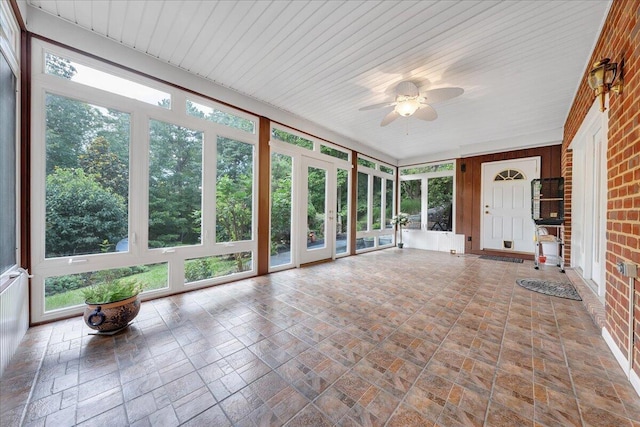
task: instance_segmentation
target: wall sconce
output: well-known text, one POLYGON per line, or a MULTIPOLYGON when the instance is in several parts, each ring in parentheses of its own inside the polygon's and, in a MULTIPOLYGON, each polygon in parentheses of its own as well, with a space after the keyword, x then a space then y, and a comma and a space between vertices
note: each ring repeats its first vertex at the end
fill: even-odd
POLYGON ((604 58, 594 64, 594 68, 589 72, 588 81, 589 86, 594 90, 596 97, 600 97, 600 111, 605 112, 605 94, 612 91, 617 94, 622 93, 623 85, 623 69, 624 59, 619 65, 616 63, 611 63, 609 58, 604 58))

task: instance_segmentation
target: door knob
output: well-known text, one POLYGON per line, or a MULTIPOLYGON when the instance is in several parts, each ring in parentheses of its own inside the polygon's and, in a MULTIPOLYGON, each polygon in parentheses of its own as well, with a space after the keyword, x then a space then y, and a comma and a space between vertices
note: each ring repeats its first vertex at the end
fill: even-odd
POLYGON ((485 208, 489 208, 490 206, 489 205, 485 205, 485 208))
POLYGON ((486 212, 485 210, 485 214, 489 214, 489 213, 488 209, 486 212))

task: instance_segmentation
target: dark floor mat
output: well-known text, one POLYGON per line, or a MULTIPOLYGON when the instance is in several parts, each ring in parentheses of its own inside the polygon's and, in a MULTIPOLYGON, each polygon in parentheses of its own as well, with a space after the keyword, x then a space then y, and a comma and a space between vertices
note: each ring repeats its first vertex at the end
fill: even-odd
POLYGON ((582 301, 582 299, 572 284, 566 282, 562 283, 536 279, 517 279, 515 283, 527 289, 544 294, 573 300, 582 301))
POLYGON ((496 256, 486 255, 482 255, 481 254, 480 259, 484 259, 491 260, 507 262, 518 263, 523 263, 523 260, 519 258, 508 257, 496 256))

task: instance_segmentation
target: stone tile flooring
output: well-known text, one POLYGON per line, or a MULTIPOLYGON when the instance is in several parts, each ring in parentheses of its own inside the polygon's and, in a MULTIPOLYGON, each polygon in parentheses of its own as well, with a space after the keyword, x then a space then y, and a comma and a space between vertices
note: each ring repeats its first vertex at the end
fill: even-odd
POLYGON ((534 293, 515 285, 516 278, 537 277, 552 280, 567 280, 556 268, 544 267, 537 272, 530 261, 519 264, 410 249, 391 249, 340 259, 335 262, 278 273, 143 303, 140 315, 126 331, 113 337, 89 336, 81 317, 31 328, 0 384, 1 426, 133 425, 238 426, 582 426, 640 426, 640 400, 612 355, 582 303, 534 293))

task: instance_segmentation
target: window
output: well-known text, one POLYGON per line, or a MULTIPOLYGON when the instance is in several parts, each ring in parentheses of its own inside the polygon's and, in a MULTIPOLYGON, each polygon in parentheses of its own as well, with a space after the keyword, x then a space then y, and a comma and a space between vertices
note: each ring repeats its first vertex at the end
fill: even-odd
POLYGON ((74 61, 47 52, 45 62, 45 73, 53 75, 85 85, 130 98, 167 109, 171 109, 171 96, 170 94, 130 80, 86 66, 74 61))
POLYGON ((324 154, 343 160, 348 161, 349 159, 349 153, 341 150, 324 145, 321 145, 320 150, 321 153, 324 154))
POLYGON ((17 263, 16 251, 17 243, 16 229, 17 225, 16 206, 17 206, 16 189, 16 108, 17 98, 16 93, 17 79, 4 55, 0 52, 0 198, 1 202, 0 207, 0 275, 13 268, 17 263))
POLYGON ((314 145, 313 141, 283 130, 274 128, 272 130, 272 138, 284 142, 300 147, 312 150, 314 149, 314 145))
POLYGON ((252 239, 252 225, 253 211, 252 207, 253 193, 253 145, 246 143, 218 136, 217 146, 216 207, 216 242, 232 242, 252 239))
POLYGON ((392 228, 391 221, 394 211, 394 196, 395 181, 394 176, 386 172, 395 170, 389 166, 358 157, 358 161, 357 186, 357 203, 356 246, 357 250, 379 247, 393 244, 393 239, 388 230, 392 228))
POLYGON ((149 178, 149 233, 148 244, 149 248, 157 248, 199 244, 201 240, 200 232, 202 201, 202 155, 203 133, 181 126, 150 119, 149 178))
POLYGON ((248 119, 211 107, 189 100, 188 99, 186 109, 187 115, 204 119, 213 122, 251 133, 255 133, 256 124, 255 121, 248 119))
POLYGON ((19 61, 20 53, 20 31, 8 1, 0 3, 0 286, 9 280, 10 275, 17 268, 20 261, 18 255, 19 238, 17 232, 20 222, 18 213, 19 198, 17 161, 18 145, 17 131, 18 119, 18 111, 20 98, 17 92, 20 86, 20 65, 19 61))
POLYGON ((82 312, 81 288, 105 280, 132 278, 146 284, 142 297, 166 295, 182 291, 185 286, 198 287, 255 274, 253 258, 256 250, 254 211, 256 201, 254 164, 258 140, 255 130, 258 118, 208 100, 190 101, 191 94, 36 39, 32 45, 32 89, 34 93, 32 147, 33 156, 32 173, 35 191, 30 194, 33 213, 31 254, 33 274, 32 311, 34 321, 45 321, 82 312), (152 95, 149 99, 137 96, 138 90, 152 95), (78 77, 84 73, 94 78, 85 81, 78 77))
POLYGON ((58 95, 46 94, 46 126, 45 133, 46 155, 45 211, 46 233, 46 258, 115 252, 117 243, 128 235, 130 114, 102 107, 58 95))
POLYGON ((517 180, 521 180, 525 179, 525 177, 522 172, 521 172, 517 170, 509 169, 500 172, 494 177, 494 181, 502 181, 517 180))
POLYGON ((274 267, 284 265, 292 264, 291 244, 292 222, 292 196, 293 158, 287 155, 274 152, 271 156, 271 192, 270 196, 271 208, 270 216, 271 220, 271 230, 270 267, 274 267))
POLYGON ((454 175, 455 165, 452 161, 444 163, 415 166, 400 169, 401 180, 400 185, 400 201, 401 211, 410 215, 410 222, 407 229, 422 229, 432 231, 453 231, 454 183, 454 175))

